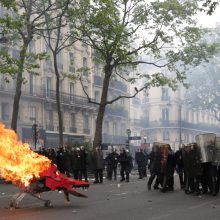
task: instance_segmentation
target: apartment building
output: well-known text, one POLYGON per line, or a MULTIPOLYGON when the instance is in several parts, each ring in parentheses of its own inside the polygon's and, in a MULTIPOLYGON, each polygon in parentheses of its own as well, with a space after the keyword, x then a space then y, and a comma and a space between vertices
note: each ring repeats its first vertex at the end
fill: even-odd
MULTIPOLYGON (((58 119, 56 107, 56 92, 55 90, 56 80, 53 68, 53 60, 50 58, 44 61, 41 61, 38 75, 26 72, 24 75, 26 82, 22 87, 22 94, 20 104, 18 123, 18 132, 22 140, 33 145, 32 130, 33 124, 37 124, 39 131, 39 136, 38 145, 44 145, 48 147, 58 146, 59 141, 58 130, 58 119)), ((95 122, 97 114, 97 106, 89 103, 80 83, 78 80, 71 80, 66 77, 61 77, 60 84, 60 96, 63 122, 64 140, 64 144, 72 144, 76 142, 92 142, 95 129, 95 122)), ((102 86, 102 68, 94 65, 92 61, 92 55, 91 48, 80 42, 74 45, 73 49, 61 52, 58 56, 58 67, 61 74, 64 73, 75 74, 77 70, 83 68, 89 70, 82 74, 84 78, 83 85, 88 95, 98 101, 100 98, 102 86)), ((129 101, 122 100, 107 107, 103 127, 103 141, 106 145, 125 144, 127 124, 129 116, 129 101)), ((13 98, 15 89, 16 81, 9 76, 4 75, 0 75, 0 120, 10 128, 11 117, 13 105, 13 98)), ((109 98, 113 98, 118 95, 129 93, 129 87, 125 83, 115 80, 110 85, 109 98)), ((50 50, 42 39, 30 44, 29 51, 38 53, 44 51, 50 54, 50 50)), ((16 57, 18 56, 18 50, 12 49, 11 53, 16 57)))
MULTIPOLYGON (((139 133, 142 139, 142 143, 147 143, 151 144, 154 142, 158 142, 169 143, 174 150, 178 149, 180 144, 187 143, 195 141, 195 135, 203 133, 216 133, 220 134, 220 126, 213 113, 209 111, 201 110, 199 108, 192 108, 190 101, 185 98, 186 89, 181 87, 175 92, 167 87, 161 87, 157 88, 153 88, 148 91, 148 97, 144 102, 144 107, 142 115, 145 115, 145 121, 143 125, 143 120, 139 119, 134 120, 131 124, 131 131, 139 133)), ((143 103, 143 99, 139 101, 143 103)))

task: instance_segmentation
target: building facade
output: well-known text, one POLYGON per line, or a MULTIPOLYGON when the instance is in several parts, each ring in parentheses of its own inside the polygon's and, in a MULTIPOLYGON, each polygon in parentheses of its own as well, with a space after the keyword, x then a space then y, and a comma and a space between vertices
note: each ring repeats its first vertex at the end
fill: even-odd
MULTIPOLYGON (((58 118, 56 103, 56 79, 53 66, 53 60, 50 58, 40 62, 40 68, 37 74, 25 72, 24 74, 25 82, 22 87, 22 93, 20 103, 18 122, 18 134, 23 141, 33 145, 33 134, 32 127, 36 123, 39 131, 38 146, 43 145, 47 147, 57 147, 59 142, 59 137, 58 133, 59 129, 58 118)), ((60 97, 63 122, 64 144, 70 144, 88 142, 92 142, 95 130, 95 122, 97 114, 97 106, 89 103, 80 83, 78 80, 72 80, 67 77, 61 77, 60 83, 60 97)), ((80 42, 76 43, 71 51, 67 50, 60 53, 57 58, 59 71, 61 76, 65 73, 76 74, 77 70, 83 68, 88 70, 86 74, 82 73, 84 80, 83 84, 86 91, 91 98, 97 101, 100 99, 103 78, 101 74, 102 68, 98 69, 92 62, 92 57, 91 48, 80 42)), ((103 126, 103 143, 114 145, 115 144, 125 144, 127 124, 129 116, 129 102, 122 100, 119 102, 107 107, 106 113, 103 126)), ((8 127, 10 127, 16 81, 8 75, 0 75, 0 120, 8 127)), ((116 80, 110 84, 109 98, 113 98, 119 94, 129 93, 129 87, 124 83, 116 80)), ((37 53, 45 51, 50 55, 50 51, 42 39, 29 44, 29 52, 37 53)), ((19 51, 13 48, 11 52, 14 57, 18 57, 19 51)))

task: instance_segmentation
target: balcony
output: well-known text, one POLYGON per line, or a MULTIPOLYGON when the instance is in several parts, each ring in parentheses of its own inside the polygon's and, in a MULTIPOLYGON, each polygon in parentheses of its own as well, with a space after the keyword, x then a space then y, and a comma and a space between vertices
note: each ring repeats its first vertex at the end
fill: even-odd
POLYGON ((125 108, 125 107, 117 105, 118 106, 107 106, 106 109, 106 113, 112 115, 123 117, 128 118, 128 112, 125 108))
POLYGON ((94 84, 98 86, 102 86, 103 84, 103 78, 97 75, 94 75, 94 84))
MULTIPOLYGON (((59 131, 59 126, 57 126, 57 131, 59 131)), ((63 132, 65 132, 65 127, 63 127, 63 132)))
POLYGON ((127 137, 125 136, 118 136, 110 135, 106 133, 103 133, 102 137, 103 139, 103 143, 116 144, 114 145, 119 144, 125 144, 127 140, 127 137))
POLYGON ((77 128, 75 127, 70 127, 69 130, 71 133, 77 133, 77 128))
POLYGON ((83 133, 86 134, 90 134, 90 129, 83 129, 83 133))
POLYGON ((114 80, 110 82, 110 88, 112 88, 122 91, 126 93, 127 91, 127 85, 124 83, 120 81, 114 80))
MULTIPOLYGON (((215 125, 211 125, 202 123, 196 123, 181 121, 181 128, 186 129, 192 129, 199 130, 202 132, 207 132, 220 133, 220 127, 215 125)), ((174 121, 168 120, 170 121, 164 121, 158 120, 160 121, 149 121, 143 125, 146 125, 142 127, 147 128, 153 128, 162 127, 179 128, 180 126, 180 121, 172 120, 174 121)), ((135 122, 138 123, 138 121, 135 122)))
POLYGON ((51 124, 46 124, 46 130, 53 131, 54 131, 54 126, 51 124))
MULTIPOLYGON (((114 80, 110 82, 109 88, 116 89, 126 93, 127 91, 127 85, 124 83, 120 81, 114 80)), ((102 86, 103 84, 103 77, 95 75, 94 76, 94 84, 98 86, 102 86)))
MULTIPOLYGON (((82 96, 73 95, 69 93, 60 92, 60 102, 64 104, 79 105, 90 107, 93 107, 94 109, 95 105, 94 104, 88 103, 88 102, 87 98, 86 98, 82 96)), ((44 95, 46 98, 51 100, 55 102, 56 100, 56 91, 54 90, 48 90, 46 91, 45 89, 45 95, 44 95)))

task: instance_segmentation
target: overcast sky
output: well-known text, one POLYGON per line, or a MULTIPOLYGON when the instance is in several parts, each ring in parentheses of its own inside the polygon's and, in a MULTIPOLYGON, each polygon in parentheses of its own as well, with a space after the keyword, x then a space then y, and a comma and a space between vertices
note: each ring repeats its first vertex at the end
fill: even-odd
POLYGON ((198 20, 200 24, 201 24, 205 27, 211 27, 215 26, 215 23, 218 22, 220 23, 220 5, 218 5, 214 13, 212 13, 214 14, 210 16, 205 14, 206 13, 202 13, 202 14, 198 16, 198 20))

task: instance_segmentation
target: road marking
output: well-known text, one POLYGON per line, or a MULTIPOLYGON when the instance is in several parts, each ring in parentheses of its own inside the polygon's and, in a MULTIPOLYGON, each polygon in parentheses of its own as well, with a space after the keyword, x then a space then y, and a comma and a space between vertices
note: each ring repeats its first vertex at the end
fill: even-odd
POLYGON ((126 192, 122 192, 124 193, 114 194, 112 195, 118 196, 125 195, 129 194, 126 192))
POLYGON ((12 194, 10 195, 0 195, 0 198, 4 198, 11 197, 16 194, 12 194))
POLYGON ((165 219, 163 218, 168 217, 172 215, 170 214, 167 214, 158 216, 148 219, 149 220, 154 220, 165 219))
POLYGON ((200 208, 201 207, 209 204, 217 201, 220 201, 220 199, 215 199, 217 200, 213 200, 206 202, 193 206, 189 207, 189 209, 193 209, 200 208))

